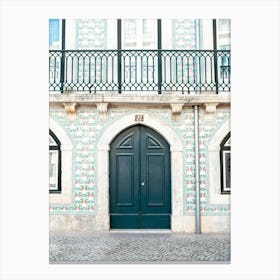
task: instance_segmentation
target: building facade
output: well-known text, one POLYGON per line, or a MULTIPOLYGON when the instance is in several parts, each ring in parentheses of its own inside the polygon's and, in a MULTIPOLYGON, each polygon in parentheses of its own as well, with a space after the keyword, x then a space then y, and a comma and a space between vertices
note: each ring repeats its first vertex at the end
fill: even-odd
POLYGON ((49 140, 49 170, 50 174, 49 195, 50 230, 108 231, 112 229, 169 229, 175 232, 230 232, 230 226, 230 20, 224 19, 52 19, 49 22, 49 140))

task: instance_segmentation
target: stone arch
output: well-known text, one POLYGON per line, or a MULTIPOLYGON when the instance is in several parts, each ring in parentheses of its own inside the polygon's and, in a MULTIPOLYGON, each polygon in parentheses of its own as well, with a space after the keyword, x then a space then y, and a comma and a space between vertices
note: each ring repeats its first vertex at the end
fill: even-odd
POLYGON ((59 140, 61 144, 60 149, 61 147, 61 169, 62 173, 61 182, 61 193, 51 193, 49 196, 49 203, 71 203, 72 199, 72 166, 73 146, 71 140, 63 128, 53 119, 49 117, 49 129, 56 135, 59 140))
POLYGON ((223 125, 222 125, 211 139, 209 142, 208 150, 215 150, 219 149, 221 142, 224 138, 230 131, 230 120, 226 120, 228 121, 225 121, 223 125))
POLYGON ((50 117, 49 120, 49 129, 52 130, 59 139, 61 143, 61 150, 72 150, 73 148, 72 142, 71 141, 69 137, 65 131, 55 120, 50 117))
POLYGON ((220 171, 220 145, 225 136, 230 132, 230 120, 227 120, 217 131, 214 136, 210 139, 208 147, 208 153, 209 165, 208 169, 209 191, 209 199, 210 197, 209 204, 226 204, 230 203, 230 195, 221 195, 220 171))
POLYGON ((176 132, 170 128, 167 124, 153 116, 145 113, 138 113, 144 116, 144 121, 135 121, 135 114, 127 115, 110 125, 104 132, 97 145, 97 174, 98 194, 96 222, 96 229, 100 231, 106 231, 110 229, 109 216, 109 156, 110 144, 115 137, 122 131, 129 127, 137 124, 141 124, 149 127, 153 129, 163 136, 166 139, 170 146, 171 158, 171 184, 172 200, 171 231, 183 231, 184 226, 183 225, 183 147, 180 139, 176 132))

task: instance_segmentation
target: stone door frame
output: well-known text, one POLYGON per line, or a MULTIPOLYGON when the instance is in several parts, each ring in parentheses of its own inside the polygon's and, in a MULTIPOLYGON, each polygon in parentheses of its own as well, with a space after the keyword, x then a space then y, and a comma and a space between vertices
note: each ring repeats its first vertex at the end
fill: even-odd
POLYGON ((178 232, 184 231, 183 202, 183 147, 179 136, 167 124, 153 116, 145 113, 133 113, 135 114, 128 115, 112 123, 104 132, 97 145, 97 186, 98 190, 97 199, 96 230, 99 231, 109 231, 110 227, 109 216, 110 218, 109 205, 109 158, 110 144, 115 137, 122 131, 134 125, 139 124, 145 125, 153 129, 163 136, 166 139, 170 146, 171 164, 171 212, 171 231, 178 232), (139 120, 136 120, 136 115, 140 115, 144 117, 139 120))

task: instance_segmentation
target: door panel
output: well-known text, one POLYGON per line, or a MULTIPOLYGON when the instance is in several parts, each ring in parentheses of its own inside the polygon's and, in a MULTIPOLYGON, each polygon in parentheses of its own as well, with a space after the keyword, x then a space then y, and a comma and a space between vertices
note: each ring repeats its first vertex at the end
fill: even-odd
POLYGON ((170 228, 171 200, 170 166, 170 147, 166 140, 156 132, 148 127, 142 126, 140 135, 142 144, 141 149, 141 178, 145 184, 141 190, 142 194, 141 208, 142 212, 142 228, 152 228, 156 229, 161 228, 170 228))
POLYGON ((165 194, 164 196, 165 191, 164 176, 164 156, 163 154, 159 155, 155 154, 147 154, 146 158, 147 164, 147 174, 146 187, 147 193, 146 200, 146 204, 148 207, 153 206, 164 206, 165 198, 165 194))
POLYGON ((116 202, 117 206, 133 206, 134 202, 134 196, 133 198, 134 190, 134 174, 133 170, 134 162, 134 155, 132 154, 125 154, 127 155, 118 154, 116 157, 117 162, 116 165, 117 180, 116 189, 116 202))
POLYGON ((170 228, 171 201, 170 172, 170 150, 169 145, 163 137, 148 127, 138 125, 130 128, 119 134, 111 144, 110 155, 110 222, 111 228, 132 228, 147 228, 151 229, 164 228, 170 228))
POLYGON ((110 184, 109 192, 110 198, 110 220, 111 228, 138 228, 139 220, 138 222, 139 216, 138 212, 139 206, 138 192, 139 178, 139 171, 137 167, 139 164, 139 154, 138 150, 139 142, 139 131, 134 128, 129 128, 115 138, 111 145, 110 152, 110 162, 109 166, 110 184))
POLYGON ((170 214, 158 214, 160 215, 154 214, 142 214, 141 217, 141 229, 170 229, 170 214))
POLYGON ((149 134, 147 134, 146 137, 146 148, 149 149, 163 149, 163 146, 153 137, 149 134))

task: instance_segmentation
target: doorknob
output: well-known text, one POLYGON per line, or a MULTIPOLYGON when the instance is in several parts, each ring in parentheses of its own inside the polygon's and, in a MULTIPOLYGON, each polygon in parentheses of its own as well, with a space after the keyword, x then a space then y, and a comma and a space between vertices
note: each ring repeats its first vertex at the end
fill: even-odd
POLYGON ((146 184, 143 182, 141 182, 141 186, 144 186, 146 184))

